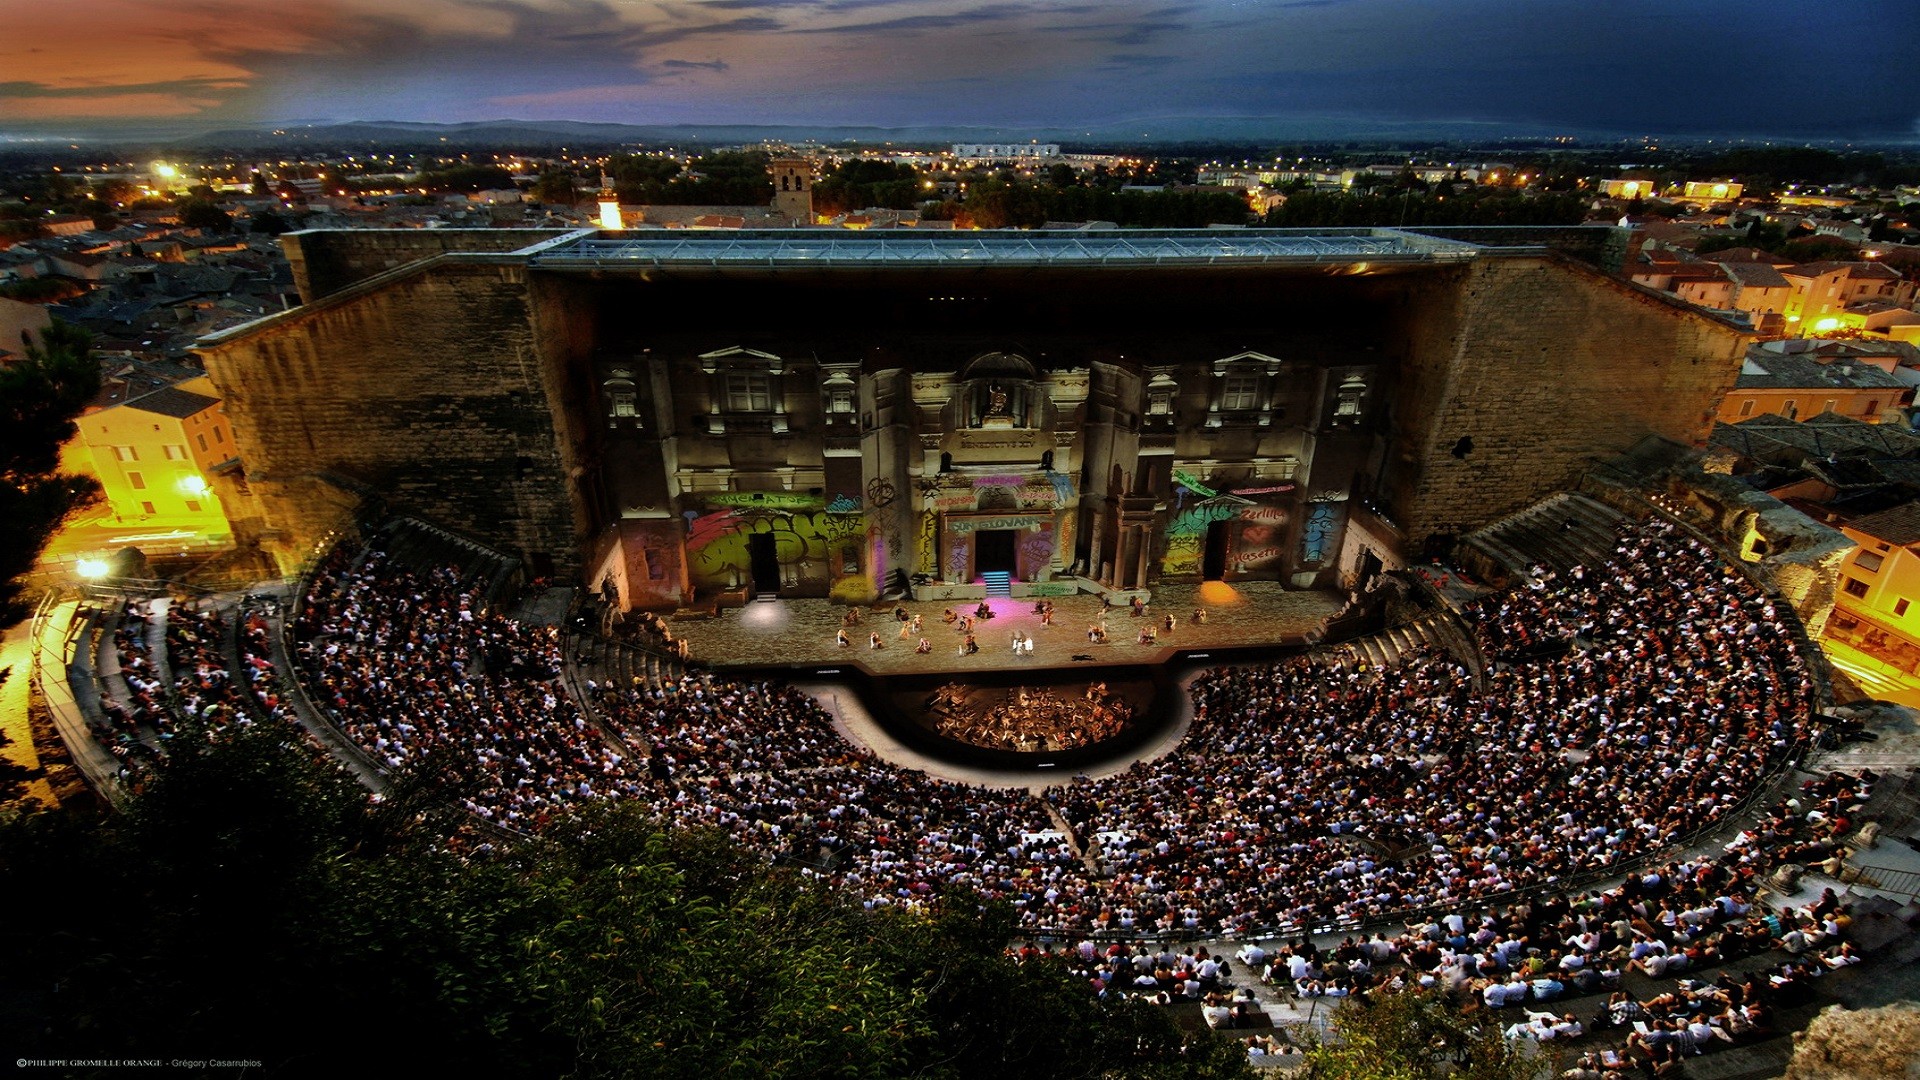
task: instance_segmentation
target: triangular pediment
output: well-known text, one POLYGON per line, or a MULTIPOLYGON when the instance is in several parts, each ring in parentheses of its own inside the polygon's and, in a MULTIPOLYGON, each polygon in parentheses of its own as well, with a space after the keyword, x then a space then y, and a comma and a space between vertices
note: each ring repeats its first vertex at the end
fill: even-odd
POLYGON ((1237 365, 1257 366, 1270 373, 1276 372, 1283 363, 1280 359, 1264 353, 1253 350, 1246 350, 1235 354, 1217 359, 1212 362, 1212 369, 1217 374, 1224 374, 1228 368, 1237 365))
POLYGON ((736 364, 762 367, 772 373, 780 373, 784 366, 783 358, 775 354, 739 346, 735 346, 700 354, 698 358, 704 371, 711 374, 722 364, 736 364))

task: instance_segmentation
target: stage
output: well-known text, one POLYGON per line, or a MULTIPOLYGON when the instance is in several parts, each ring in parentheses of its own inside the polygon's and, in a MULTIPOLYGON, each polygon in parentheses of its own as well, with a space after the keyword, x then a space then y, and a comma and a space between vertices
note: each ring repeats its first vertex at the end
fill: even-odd
POLYGON ((1302 650, 1306 633, 1343 604, 1341 594, 1284 590, 1275 582, 1258 582, 1229 587, 1219 584, 1162 586, 1144 616, 1134 616, 1122 605, 1102 614, 1101 598, 1089 595, 1054 598, 1053 626, 1045 626, 1032 600, 994 599, 987 602, 995 617, 976 621, 972 631, 980 651, 962 655, 963 632, 942 620, 945 608, 971 615, 977 603, 903 601, 900 606, 923 621, 920 633, 903 637, 892 606, 862 610, 861 622, 846 626, 849 646, 836 644, 848 607, 812 599, 754 602, 710 620, 674 620, 671 631, 688 641, 694 659, 730 675, 784 679, 814 691, 832 687, 859 700, 846 734, 891 758, 890 749, 907 751, 909 768, 947 762, 978 782, 1023 782, 1037 774, 1099 773, 1170 747, 1184 726, 1188 709, 1179 683, 1193 671, 1215 663, 1255 661, 1302 650), (1131 710, 1127 723, 1108 739, 1023 752, 947 738, 929 716, 928 699, 944 686, 956 684, 975 691, 976 707, 985 710, 1019 688, 1068 700, 1100 682, 1131 710), (1015 631, 1034 641, 1033 652, 1016 655, 1011 644, 1015 631), (1105 623, 1107 643, 1090 643, 1088 629, 1105 623), (1157 632, 1154 644, 1140 644, 1140 631, 1149 625, 1157 632), (927 654, 914 651, 921 636, 933 645, 927 654), (1193 621, 1195 609, 1206 611, 1204 622, 1193 621), (872 634, 880 635, 881 648, 868 645, 872 634))

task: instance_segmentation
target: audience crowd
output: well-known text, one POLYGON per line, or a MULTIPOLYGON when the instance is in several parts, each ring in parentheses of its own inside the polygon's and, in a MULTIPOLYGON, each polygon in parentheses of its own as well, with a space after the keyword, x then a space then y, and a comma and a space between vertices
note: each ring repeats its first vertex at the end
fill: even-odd
POLYGON ((125 694, 110 679, 103 682, 100 703, 102 719, 94 728, 94 736, 119 763, 122 779, 135 778, 154 764, 165 760, 164 742, 173 736, 172 719, 166 707, 166 685, 148 645, 150 606, 147 600, 129 599, 124 602, 112 634, 112 646, 125 694))
POLYGON ((454 569, 416 571, 391 563, 381 551, 369 551, 357 567, 343 550, 320 566, 293 622, 296 646, 310 694, 335 724, 385 768, 398 771, 418 764, 459 777, 467 809, 498 826, 534 830, 573 801, 612 796, 644 798, 644 786, 624 753, 602 736, 561 686, 562 641, 557 627, 525 625, 485 609, 479 582, 463 583, 454 569))
POLYGON ((231 723, 250 723, 250 718, 228 669, 225 638, 226 621, 216 609, 201 610, 177 601, 167 611, 165 638, 176 706, 180 717, 217 729, 231 723))
POLYGON ((1802 738, 1806 704, 1800 661, 1773 605, 1701 545, 1657 522, 1624 529, 1612 564, 1558 575, 1539 567, 1530 586, 1488 599, 1468 613, 1491 667, 1481 678, 1447 655, 1419 653, 1397 668, 1352 673, 1315 658, 1209 672, 1196 684, 1193 728, 1177 752, 1119 775, 1048 792, 1084 848, 1056 830, 1046 804, 1022 794, 970 788, 888 765, 842 737, 813 700, 790 688, 702 675, 590 688, 604 731, 561 690, 558 634, 493 614, 451 571, 413 572, 372 553, 356 568, 343 555, 320 570, 294 626, 314 697, 387 768, 401 769, 437 751, 472 767, 468 808, 490 820, 531 829, 573 800, 613 796, 645 798, 676 824, 716 826, 773 855, 841 880, 877 905, 917 903, 946 883, 1009 899, 1032 928, 1229 933, 1320 925, 1439 905, 1461 905, 1591 871, 1655 850, 1729 812, 1802 738))
MULTIPOLYGON (((1604 872, 1721 822, 1794 753, 1806 735, 1809 683, 1784 614, 1702 545, 1659 521, 1624 525, 1610 563, 1558 573, 1537 566, 1524 586, 1481 600, 1465 612, 1486 670, 1437 651, 1413 651, 1397 667, 1350 670, 1329 653, 1206 673, 1193 684, 1194 721, 1177 751, 1113 776, 1030 794, 945 782, 887 763, 845 737, 815 700, 790 687, 700 674, 586 687, 586 709, 564 689, 561 630, 507 619, 454 570, 407 568, 376 550, 337 549, 315 572, 290 621, 297 663, 315 704, 384 769, 434 768, 455 779, 464 808, 498 826, 531 831, 585 799, 640 798, 673 825, 715 827, 768 855, 843 884, 871 906, 919 906, 944 887, 963 886, 1012 903, 1028 931, 1054 931, 1060 944, 1020 946, 1019 957, 1063 960, 1103 993, 1199 1003, 1207 1024, 1224 1028, 1261 1027, 1251 994, 1228 979, 1233 964, 1289 997, 1333 999, 1404 987, 1440 987, 1485 1009, 1513 1009, 1508 1035, 1546 1042, 1612 1031, 1620 1041, 1581 1058, 1567 1076, 1590 1080, 1630 1068, 1667 1074, 1690 1052, 1771 1032, 1774 1011, 1797 1002, 1821 973, 1859 960, 1844 938, 1849 913, 1830 892, 1802 909, 1766 910, 1754 891, 1776 865, 1833 866, 1876 777, 1833 772, 1764 809, 1719 853, 1651 865, 1603 888, 1604 872), (1172 931, 1250 940, 1237 957, 1099 941, 1101 930, 1146 937, 1172 931), (1316 947, 1309 932, 1410 912, 1404 933, 1353 934, 1335 948, 1316 947), (1770 949, 1786 959, 1753 975, 1692 975, 1770 949), (1627 974, 1678 982, 1651 999, 1624 992, 1627 974), (1609 994, 1604 1008, 1569 1011, 1565 1000, 1609 994)), ((269 622, 256 611, 237 616, 238 672, 227 669, 227 627, 218 614, 174 606, 166 631, 170 688, 147 648, 147 606, 130 603, 115 636, 128 704, 107 703, 110 746, 125 760, 170 731, 170 712, 216 726, 248 716, 235 673, 268 715, 290 716, 275 688, 269 622)), ((1084 702, 1010 694, 1000 728, 1034 716, 1077 731, 1094 718, 1125 724, 1124 704, 1090 693, 1084 702)), ((1284 1043, 1255 1034, 1249 1054, 1280 1053, 1284 1043)), ((664 623, 639 630, 677 648, 664 623)))
POLYGON ((1259 927, 1313 924, 1467 901, 1590 871, 1654 850, 1725 815, 1802 740, 1808 703, 1801 661, 1777 609, 1701 544, 1658 522, 1634 527, 1620 538, 1612 565, 1559 576, 1537 567, 1532 586, 1486 600, 1468 612, 1486 656, 1510 655, 1508 642, 1556 640, 1564 648, 1521 664, 1494 663, 1482 687, 1460 662, 1428 652, 1384 672, 1352 673, 1314 657, 1209 673, 1194 685, 1196 719, 1180 751, 1113 777, 1057 791, 1056 801, 1079 837, 1103 837, 1099 855, 1111 879, 1062 907, 1070 926, 1088 918, 1106 926, 1122 904, 1150 925, 1237 933, 1259 927))

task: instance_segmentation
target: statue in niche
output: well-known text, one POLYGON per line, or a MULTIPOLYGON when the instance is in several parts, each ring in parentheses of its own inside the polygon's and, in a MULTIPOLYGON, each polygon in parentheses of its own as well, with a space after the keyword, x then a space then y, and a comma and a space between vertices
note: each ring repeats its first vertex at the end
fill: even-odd
POLYGON ((996 382, 989 385, 988 391, 989 397, 989 406, 984 416, 989 417, 1003 417, 1008 415, 1007 403, 1008 397, 1007 392, 996 382))

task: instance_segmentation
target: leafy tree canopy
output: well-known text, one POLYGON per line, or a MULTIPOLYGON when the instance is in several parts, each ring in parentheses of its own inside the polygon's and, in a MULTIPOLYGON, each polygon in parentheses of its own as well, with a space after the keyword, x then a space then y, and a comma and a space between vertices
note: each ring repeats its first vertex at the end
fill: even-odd
POLYGON ((496 166, 463 164, 437 170, 430 170, 419 173, 411 183, 432 192, 470 192, 514 188, 512 175, 506 169, 496 166))
POLYGON ((214 232, 227 232, 232 226, 231 214, 209 199, 194 198, 182 202, 177 209, 182 226, 214 232))
POLYGON ((262 1059, 267 1075, 338 1075, 342 1066, 381 1075, 747 1078, 780 1077, 1210 1078, 1250 1076, 1243 1050, 1225 1037, 1188 1035, 1153 1006, 1103 1002, 1056 960, 1014 964, 1004 951, 1016 921, 1008 909, 957 894, 924 911, 871 912, 837 892, 761 862, 716 834, 666 832, 636 803, 600 805, 532 840, 490 836, 488 858, 470 836, 460 857, 443 838, 462 829, 433 780, 414 777, 379 805, 278 730, 259 727, 208 738, 187 733, 127 815, 94 826, 46 814, 0 827, 0 882, 23 916, 0 924, 9 958, 0 998, 32 1005, 15 1028, 104 1057, 225 1054, 262 1059), (56 996, 22 991, 59 984, 56 996))
POLYGON ((59 446, 75 433, 74 419, 101 388, 99 368, 90 351, 90 335, 57 320, 36 339, 24 333, 26 360, 0 367, 0 628, 15 625, 30 612, 18 579, 31 569, 50 538, 72 512, 96 499, 99 489, 95 480, 58 473, 59 446))
POLYGON ((1268 213, 1265 224, 1286 227, 1494 225, 1576 225, 1585 219, 1586 201, 1575 195, 1529 195, 1483 189, 1455 194, 1425 195, 1410 191, 1372 193, 1299 191, 1268 213))
POLYGON ((665 157, 615 156, 608 167, 623 202, 650 204, 757 206, 770 204, 774 190, 768 174, 769 155, 756 152, 717 152, 696 158, 684 172, 678 162, 665 157))
POLYGON ((1443 1076, 1460 1080, 1534 1080, 1546 1070, 1546 1060, 1527 1057, 1519 1044, 1506 1038, 1497 1020, 1465 1015, 1437 992, 1411 989, 1397 992, 1383 990, 1345 1000, 1331 1017, 1331 1036, 1308 1046, 1304 1053, 1305 1075, 1313 1080, 1426 1080, 1443 1076))

